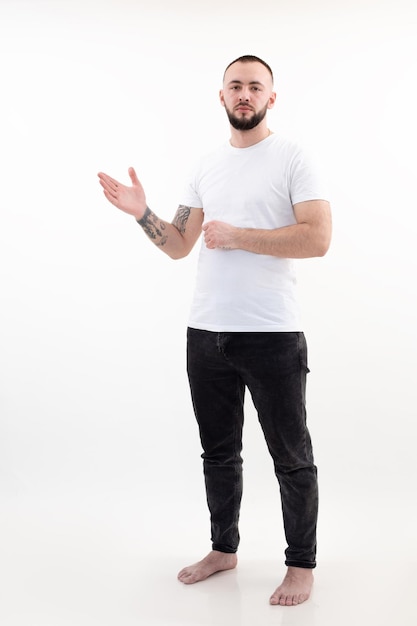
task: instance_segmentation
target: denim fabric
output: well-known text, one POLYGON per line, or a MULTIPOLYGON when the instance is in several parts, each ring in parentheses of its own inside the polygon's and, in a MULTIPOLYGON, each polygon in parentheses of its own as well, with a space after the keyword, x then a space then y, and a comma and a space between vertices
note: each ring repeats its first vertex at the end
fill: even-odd
POLYGON ((306 423, 305 396, 307 367, 307 348, 304 334, 300 332, 249 332, 219 333, 189 328, 187 332, 187 366, 193 405, 199 428, 203 452, 202 456, 208 504, 211 518, 212 547, 216 550, 232 553, 237 551, 239 540, 238 524, 242 491, 242 431, 244 419, 243 409, 245 389, 250 391, 272 460, 280 488, 285 534, 288 546, 285 552, 287 566, 314 568, 316 564, 316 528, 318 505, 317 470, 314 462, 311 442, 306 423))

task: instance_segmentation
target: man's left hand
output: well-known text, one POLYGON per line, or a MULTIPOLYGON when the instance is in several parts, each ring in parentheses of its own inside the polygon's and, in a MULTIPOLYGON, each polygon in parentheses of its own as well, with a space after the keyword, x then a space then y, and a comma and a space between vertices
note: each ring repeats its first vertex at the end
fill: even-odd
POLYGON ((224 222, 214 220, 203 224, 202 228, 205 242, 207 248, 212 249, 218 248, 226 250, 236 249, 238 247, 236 241, 236 235, 240 229, 224 222))

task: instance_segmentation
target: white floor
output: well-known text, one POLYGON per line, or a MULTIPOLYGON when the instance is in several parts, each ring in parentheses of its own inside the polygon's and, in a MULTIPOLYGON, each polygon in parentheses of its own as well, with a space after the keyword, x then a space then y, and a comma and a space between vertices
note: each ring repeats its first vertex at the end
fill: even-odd
POLYGON ((179 503, 182 513, 175 512, 175 495, 171 501, 172 514, 165 519, 155 504, 153 516, 145 515, 139 499, 43 498, 31 496, 4 500, 1 511, 0 622, 3 626, 258 626, 278 625, 311 626, 414 626, 417 622, 417 553, 414 536, 415 509, 399 514, 396 506, 390 512, 375 503, 364 512, 364 502, 356 504, 348 522, 346 511, 336 506, 322 512, 320 565, 316 570, 313 597, 300 607, 270 607, 268 597, 285 573, 280 554, 282 535, 276 532, 276 543, 272 535, 276 524, 264 509, 243 512, 242 544, 237 570, 219 574, 198 585, 184 586, 176 580, 176 571, 204 554, 208 547, 202 531, 206 512, 196 515, 183 497, 179 503), (258 515, 262 534, 258 536, 255 522, 258 515))

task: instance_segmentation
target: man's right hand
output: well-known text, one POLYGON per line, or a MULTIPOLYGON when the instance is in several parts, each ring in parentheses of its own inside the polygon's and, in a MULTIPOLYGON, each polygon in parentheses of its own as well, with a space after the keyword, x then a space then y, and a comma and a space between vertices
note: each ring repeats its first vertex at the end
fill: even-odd
POLYGON ((121 210, 135 217, 139 221, 143 216, 147 208, 145 193, 133 167, 130 167, 128 171, 130 178, 132 182, 132 186, 127 186, 122 184, 106 174, 100 172, 98 175, 100 184, 103 188, 104 194, 108 201, 121 210))

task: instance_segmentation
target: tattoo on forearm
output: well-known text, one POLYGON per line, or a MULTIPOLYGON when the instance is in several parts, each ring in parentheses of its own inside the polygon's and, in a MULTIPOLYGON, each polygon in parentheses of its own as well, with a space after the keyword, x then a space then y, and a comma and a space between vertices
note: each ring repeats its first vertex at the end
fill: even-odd
POLYGON ((175 215, 172 223, 178 230, 181 234, 185 234, 186 226, 187 222, 190 215, 191 208, 187 206, 183 205, 179 205, 179 206, 175 215))
POLYGON ((158 246, 164 246, 168 238, 169 237, 162 232, 166 229, 166 225, 147 207, 143 217, 139 220, 137 222, 143 229, 147 236, 158 246))

